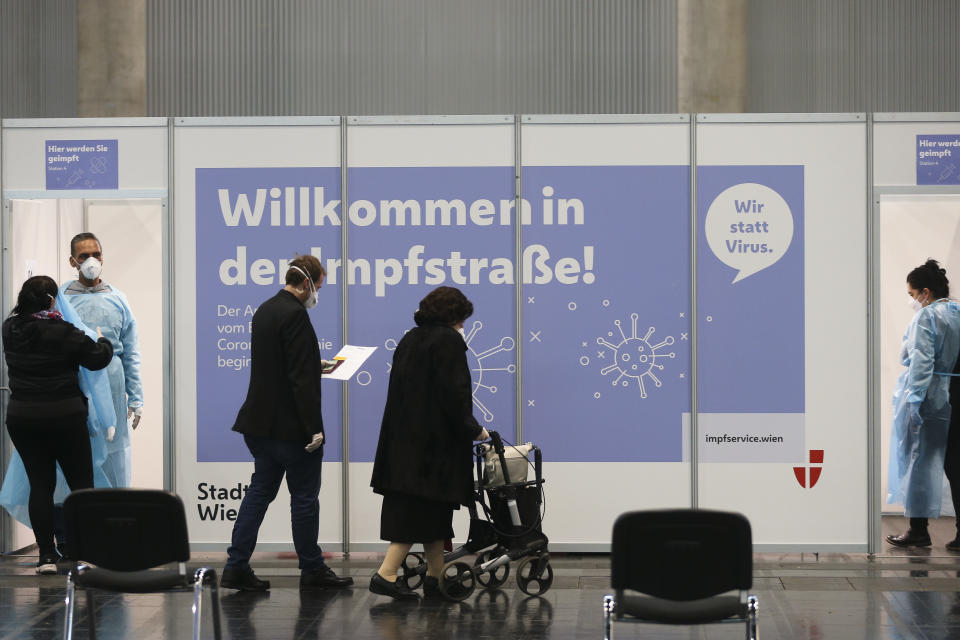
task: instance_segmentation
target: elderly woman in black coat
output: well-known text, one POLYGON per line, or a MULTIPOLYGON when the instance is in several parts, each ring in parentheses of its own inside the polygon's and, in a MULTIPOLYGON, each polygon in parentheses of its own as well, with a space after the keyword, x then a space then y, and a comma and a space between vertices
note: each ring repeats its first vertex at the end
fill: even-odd
POLYGON ((413 317, 417 327, 409 331, 399 343, 394 354, 388 392, 371 481, 374 492, 383 495, 381 518, 381 539, 391 542, 383 564, 371 579, 370 591, 400 599, 416 600, 419 596, 397 581, 397 571, 413 543, 423 543, 427 564, 424 592, 427 597, 439 595, 439 579, 443 569, 443 543, 453 537, 452 522, 453 510, 473 500, 472 443, 490 437, 472 416, 472 383, 466 357, 463 323, 473 312, 473 305, 457 288, 440 287, 427 294, 413 317))

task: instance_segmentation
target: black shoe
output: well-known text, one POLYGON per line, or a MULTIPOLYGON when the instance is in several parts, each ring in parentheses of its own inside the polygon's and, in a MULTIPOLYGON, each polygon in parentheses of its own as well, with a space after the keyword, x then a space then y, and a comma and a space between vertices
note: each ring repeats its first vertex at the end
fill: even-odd
POLYGON ((59 558, 56 553, 41 555, 36 566, 36 573, 43 575, 57 575, 57 567, 56 563, 59 558))
POLYGON ((315 571, 307 570, 302 571, 300 579, 300 589, 323 588, 342 588, 352 586, 354 581, 351 577, 345 577, 337 576, 331 568, 325 566, 323 569, 315 571))
POLYGON ((409 589, 399 580, 392 582, 388 581, 377 573, 371 577, 369 589, 372 593, 388 596, 397 600, 417 601, 421 597, 409 589))
POLYGON ((928 532, 925 531, 921 534, 917 534, 910 530, 899 536, 888 535, 884 539, 890 544, 899 547, 928 547, 933 545, 928 532))
POLYGON ((960 551, 960 533, 958 533, 957 537, 953 540, 945 544, 945 548, 950 551, 960 551))
POLYGON ((440 583, 438 578, 431 576, 425 576, 423 584, 424 599, 436 600, 437 599, 445 599, 440 588, 440 583))
POLYGON ((224 588, 234 589, 242 591, 267 591, 270 587, 270 581, 259 579, 255 574, 252 568, 248 566, 245 568, 239 568, 225 567, 221 575, 220 586, 224 588))

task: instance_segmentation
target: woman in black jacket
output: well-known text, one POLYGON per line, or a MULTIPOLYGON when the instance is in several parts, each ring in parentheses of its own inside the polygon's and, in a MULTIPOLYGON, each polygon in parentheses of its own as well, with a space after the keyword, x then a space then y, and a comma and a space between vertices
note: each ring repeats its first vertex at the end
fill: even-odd
POLYGON ((443 542, 453 536, 452 524, 453 510, 473 500, 472 441, 488 439, 488 434, 472 416, 472 383, 467 363, 463 323, 473 312, 473 305, 457 288, 439 287, 422 299, 413 320, 418 325, 404 336, 394 353, 387 398, 374 465, 371 485, 375 492, 383 495, 381 518, 381 539, 391 542, 383 564, 371 579, 370 588, 372 592, 400 599, 418 599, 417 595, 397 581, 397 570, 413 543, 423 543, 428 567, 424 588, 426 595, 436 595, 443 566, 443 542))
POLYGON ((95 342, 53 309, 58 291, 54 280, 46 276, 33 276, 24 283, 11 316, 3 322, 2 331, 4 353, 9 371, 10 401, 7 409, 6 424, 9 435, 22 459, 30 485, 29 513, 39 551, 38 573, 56 573, 57 554, 54 546, 53 523, 53 501, 58 463, 71 490, 93 487, 93 469, 87 422, 87 404, 78 382, 78 366, 96 370, 106 367, 111 361, 113 349, 109 341, 101 336, 95 342))

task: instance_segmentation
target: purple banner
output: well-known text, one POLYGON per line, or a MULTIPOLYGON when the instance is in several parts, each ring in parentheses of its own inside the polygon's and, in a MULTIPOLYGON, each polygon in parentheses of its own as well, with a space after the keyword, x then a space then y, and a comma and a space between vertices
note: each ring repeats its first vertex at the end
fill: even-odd
POLYGON ((414 327, 413 314, 420 300, 431 290, 442 285, 457 287, 474 303, 474 314, 465 324, 468 348, 467 357, 473 379, 474 415, 487 428, 500 430, 511 441, 515 430, 515 388, 516 354, 514 287, 513 167, 357 168, 349 169, 350 199, 350 343, 378 348, 351 383, 350 402, 351 461, 370 462, 375 453, 394 350, 406 331, 414 327))
POLYGON ((45 146, 46 190, 75 190, 118 189, 118 139, 110 140, 46 140, 45 146))
MULTIPOLYGON (((197 271, 196 290, 197 364, 197 462, 230 462, 251 460, 241 435, 231 431, 236 415, 246 396, 250 371, 249 326, 257 306, 283 288, 287 262, 297 253, 318 255, 328 269, 328 277, 319 292, 319 305, 308 313, 316 330, 322 356, 330 358, 340 349, 341 300, 336 262, 340 258, 341 232, 339 213, 339 168, 201 168, 196 170, 196 249, 197 271)), ((325 460, 339 461, 341 457, 341 382, 323 381, 323 414, 326 433, 325 460)))
POLYGON ((701 231, 698 243, 698 341, 699 413, 732 413, 803 414, 805 410, 804 279, 804 168, 800 166, 706 166, 697 168, 698 216, 701 231))
POLYGON ((917 185, 948 184, 955 185, 960 183, 960 134, 938 135, 916 135, 917 145, 916 149, 917 157, 917 185))
POLYGON ((523 437, 543 448, 545 460, 575 462, 670 462, 683 460, 683 414, 690 411, 690 231, 689 168, 685 166, 600 166, 592 167, 523 167, 524 196, 532 205, 531 223, 523 229, 523 245, 534 249, 529 264, 532 271, 523 286, 523 437), (539 269, 541 261, 553 269, 539 269))

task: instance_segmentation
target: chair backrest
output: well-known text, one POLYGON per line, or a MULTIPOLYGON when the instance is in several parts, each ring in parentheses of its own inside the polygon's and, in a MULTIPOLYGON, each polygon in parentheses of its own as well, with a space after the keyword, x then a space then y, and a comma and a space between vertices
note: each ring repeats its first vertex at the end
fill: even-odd
POLYGON ((86 489, 70 492, 64 503, 68 552, 72 558, 114 571, 138 571, 173 562, 186 562, 189 558, 189 541, 184 507, 180 497, 167 491, 142 489, 86 489))
POLYGON ((660 598, 683 601, 705 598, 732 590, 749 589, 752 585, 752 541, 750 524, 742 514, 705 510, 684 509, 628 512, 620 516, 614 524, 611 557, 611 586, 618 591, 628 589, 660 598))

